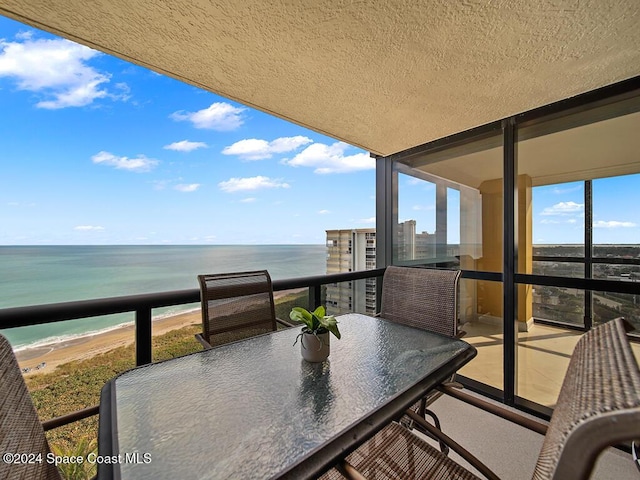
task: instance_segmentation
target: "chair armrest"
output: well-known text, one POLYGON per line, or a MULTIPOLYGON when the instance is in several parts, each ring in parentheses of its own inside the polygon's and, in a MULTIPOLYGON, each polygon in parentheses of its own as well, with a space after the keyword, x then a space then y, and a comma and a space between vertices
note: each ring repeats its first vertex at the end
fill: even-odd
POLYGON ((440 384, 436 389, 452 397, 488 412, 526 428, 542 435, 546 435, 549 424, 525 416, 504 407, 479 399, 474 396, 462 391, 458 388, 453 388, 455 385, 440 384))
POLYGON ((369 480, 363 475, 354 467, 346 460, 344 460, 337 465, 337 469, 343 476, 349 480, 369 480))
POLYGON ((297 326, 287 321, 277 318, 276 317, 276 322, 279 323, 284 326, 288 327, 292 327, 297 326))
POLYGON ((74 422, 99 414, 99 405, 89 407, 47 420, 42 422, 42 425, 45 432, 65 425, 74 422))
POLYGON ((202 334, 198 333, 199 334, 195 334, 195 338, 201 343, 205 350, 206 349, 210 349, 212 348, 211 344, 210 344, 203 338, 202 334))

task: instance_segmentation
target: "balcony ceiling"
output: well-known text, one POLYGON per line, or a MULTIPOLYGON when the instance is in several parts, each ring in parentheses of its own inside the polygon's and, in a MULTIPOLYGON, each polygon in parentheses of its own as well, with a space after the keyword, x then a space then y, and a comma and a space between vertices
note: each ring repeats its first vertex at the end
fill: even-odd
POLYGON ((442 137, 635 76, 640 75, 640 2, 631 0, 511 1, 387 0, 379 2, 328 0, 320 2, 209 0, 28 0, 0 0, 1 14, 162 73, 378 154, 387 155, 442 137))

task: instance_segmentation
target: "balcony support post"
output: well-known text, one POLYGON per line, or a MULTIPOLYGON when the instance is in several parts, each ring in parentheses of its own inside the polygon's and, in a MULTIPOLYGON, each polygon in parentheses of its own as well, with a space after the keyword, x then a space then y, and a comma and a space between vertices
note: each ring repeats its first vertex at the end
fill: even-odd
POLYGON ((135 324, 135 339, 136 361, 136 366, 144 365, 152 362, 152 343, 151 314, 151 309, 150 307, 136 309, 135 324))
POLYGON ((312 311, 316 308, 322 304, 321 291, 321 285, 309 286, 309 310, 312 311))

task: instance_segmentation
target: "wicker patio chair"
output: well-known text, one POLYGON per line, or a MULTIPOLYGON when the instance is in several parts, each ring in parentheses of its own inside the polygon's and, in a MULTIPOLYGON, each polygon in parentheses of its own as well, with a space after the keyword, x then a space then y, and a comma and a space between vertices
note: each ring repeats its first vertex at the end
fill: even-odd
MULTIPOLYGON (((620 318, 592 329, 583 335, 574 351, 532 476, 533 480, 579 480, 588 479, 599 455, 607 447, 634 440, 640 430, 640 371, 626 336, 626 323, 620 318)), ((479 478, 412 433, 392 422, 362 446, 346 458, 346 464, 355 469, 363 476, 370 479, 472 479, 479 478)), ((408 414, 417 422, 422 422, 476 468, 488 479, 499 478, 465 449, 429 424, 414 412, 408 409, 408 414)), ((339 478, 335 468, 326 478, 339 478)))
MULTIPOLYGON (((460 271, 390 266, 385 271, 383 279, 380 317, 395 322, 453 337, 461 337, 464 333, 459 330, 457 309, 458 301, 458 287, 460 271)), ((427 407, 443 394, 435 389, 411 408, 425 419, 427 415, 432 418, 437 428, 441 429, 439 418, 427 407)), ((402 422, 407 427, 416 427, 426 434, 431 435, 406 417, 402 422)), ((445 444, 441 444, 442 451, 446 453, 448 450, 445 444)), ((454 379, 455 374, 445 382, 451 383, 454 379)))
POLYGON ((261 271, 240 272, 200 275, 198 277, 201 294, 201 304, 203 324, 203 333, 195 335, 205 348, 210 348, 216 342, 216 338, 230 332, 243 332, 243 337, 277 330, 277 323, 291 328, 292 324, 276 318, 271 277, 265 269, 261 271))
POLYGON ((60 480, 61 477, 55 465, 47 463, 46 456, 50 450, 42 425, 39 419, 12 348, 6 338, 0 334, 0 402, 0 452, 27 455, 18 463, 0 461, 0 478, 5 479, 28 480, 34 479, 43 480, 60 480), (23 462, 30 459, 34 463, 28 463, 23 462))
POLYGON ((458 328, 457 307, 458 286, 460 274, 460 270, 441 270, 426 268, 387 266, 383 278, 381 305, 379 316, 391 321, 431 331, 452 337, 461 336, 458 328))

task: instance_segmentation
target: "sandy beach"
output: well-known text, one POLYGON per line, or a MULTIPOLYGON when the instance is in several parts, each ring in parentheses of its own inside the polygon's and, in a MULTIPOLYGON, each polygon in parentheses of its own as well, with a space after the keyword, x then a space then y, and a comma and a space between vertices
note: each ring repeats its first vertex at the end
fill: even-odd
MULTIPOLYGON (((108 331, 88 336, 80 337, 61 342, 25 349, 15 353, 17 357, 21 368, 31 368, 31 372, 25 373, 25 376, 51 372, 59 365, 72 361, 86 359, 109 351, 121 346, 125 346, 134 343, 134 325, 132 324, 108 331), (36 368, 43 363, 47 366, 36 368)), ((187 326, 201 323, 201 312, 197 311, 183 313, 168 317, 154 320, 152 328, 153 335, 158 335, 187 326)))
MULTIPOLYGON (((51 372, 59 365, 72 361, 87 359, 99 354, 107 352, 121 346, 125 346, 134 343, 134 325, 132 324, 104 332, 22 350, 16 353, 20 367, 32 369, 25 376, 51 372), (40 368, 36 368, 42 364, 46 365, 40 368)), ((200 309, 192 311, 153 320, 152 332, 154 336, 163 334, 175 329, 202 324, 200 309)), ((278 299, 293 292, 292 291, 274 292, 274 299, 278 299)))

